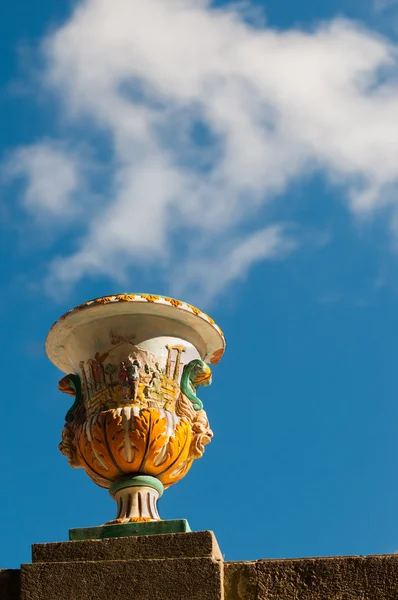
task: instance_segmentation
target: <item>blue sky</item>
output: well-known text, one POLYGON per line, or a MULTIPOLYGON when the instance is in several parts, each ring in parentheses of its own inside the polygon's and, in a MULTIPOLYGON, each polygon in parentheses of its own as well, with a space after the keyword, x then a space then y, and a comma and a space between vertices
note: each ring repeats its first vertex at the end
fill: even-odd
POLYGON ((178 296, 210 313, 227 335, 227 354, 213 372, 213 385, 202 395, 215 437, 187 477, 164 495, 159 506, 162 518, 186 517, 194 530, 213 529, 227 560, 301 556, 389 553, 398 550, 396 508, 398 501, 398 334, 398 192, 398 39, 397 2, 324 1, 314 2, 269 1, 237 6, 226 2, 155 0, 87 0, 80 2, 34 0, 6 5, 0 24, 0 208, 3 293, 0 302, 3 374, 3 425, 0 442, 2 480, 0 568, 13 567, 30 560, 30 544, 67 539, 69 528, 96 525, 114 517, 113 501, 80 470, 72 470, 57 449, 68 401, 56 388, 61 375, 44 356, 44 340, 50 326, 63 312, 86 299, 122 291, 145 291, 178 296))

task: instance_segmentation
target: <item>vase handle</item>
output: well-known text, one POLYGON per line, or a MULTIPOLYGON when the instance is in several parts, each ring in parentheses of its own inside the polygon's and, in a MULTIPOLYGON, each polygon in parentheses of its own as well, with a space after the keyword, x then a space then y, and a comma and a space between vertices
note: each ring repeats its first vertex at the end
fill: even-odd
POLYGON ((210 368, 203 360, 195 359, 184 366, 180 385, 183 393, 191 402, 195 410, 198 411, 203 409, 203 404, 196 394, 199 385, 207 386, 211 384, 212 378, 212 373, 210 368))
POLYGON ((58 387, 60 391, 69 395, 75 396, 75 400, 73 404, 66 414, 65 417, 65 421, 69 422, 73 421, 75 411, 79 405, 82 399, 82 391, 80 377, 74 374, 68 374, 59 381, 58 387))

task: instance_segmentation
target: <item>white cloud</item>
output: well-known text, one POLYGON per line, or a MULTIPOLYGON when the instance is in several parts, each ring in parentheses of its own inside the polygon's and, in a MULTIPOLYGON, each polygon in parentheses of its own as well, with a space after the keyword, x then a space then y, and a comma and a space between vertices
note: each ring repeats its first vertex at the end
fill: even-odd
POLYGON ((210 302, 214 296, 214 290, 226 289, 232 282, 245 278, 250 268, 256 263, 266 259, 271 260, 284 258, 296 249, 296 242, 290 238, 281 226, 269 226, 248 236, 235 240, 231 240, 223 247, 218 248, 217 253, 210 258, 203 260, 199 257, 195 260, 191 260, 186 271, 181 273, 180 269, 175 273, 176 283, 175 288, 177 295, 183 295, 186 288, 191 289, 200 296, 203 302, 210 302))
POLYGON ((318 169, 341 187, 349 209, 356 214, 369 214, 388 203, 395 208, 398 176, 398 121, 397 48, 383 38, 348 21, 335 20, 310 31, 279 31, 250 25, 233 9, 215 10, 204 0, 84 0, 63 27, 52 33, 43 46, 47 62, 45 82, 58 96, 66 117, 76 124, 76 143, 100 132, 109 146, 111 168, 107 173, 107 195, 104 203, 89 215, 86 231, 72 255, 56 258, 50 269, 50 281, 74 283, 88 274, 106 274, 122 281, 135 265, 158 267, 170 279, 177 260, 186 278, 174 286, 182 294, 193 285, 189 273, 195 273, 203 283, 203 295, 216 294, 261 258, 274 258, 292 243, 282 224, 267 223, 262 219, 253 226, 262 205, 284 192, 293 181, 318 169))
POLYGON ((81 181, 77 159, 65 149, 53 143, 44 141, 30 146, 21 147, 11 154, 2 167, 2 175, 4 179, 11 180, 21 177, 26 178, 26 187, 23 197, 24 206, 28 211, 39 218, 43 214, 62 219, 75 212, 74 194, 80 189, 81 181))

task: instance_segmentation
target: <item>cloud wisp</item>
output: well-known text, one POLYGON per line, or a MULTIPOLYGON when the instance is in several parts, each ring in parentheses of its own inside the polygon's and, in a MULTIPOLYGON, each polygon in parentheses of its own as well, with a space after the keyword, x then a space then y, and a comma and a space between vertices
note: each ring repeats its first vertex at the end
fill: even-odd
POLYGON ((80 171, 76 158, 60 146, 52 142, 43 141, 38 144, 17 148, 2 165, 2 173, 4 178, 10 180, 21 178, 25 179, 25 189, 23 197, 23 204, 25 209, 36 217, 60 218, 65 219, 67 215, 75 212, 76 208, 73 198, 81 186, 80 171))
POLYGON ((45 59, 44 85, 57 99, 64 119, 72 126, 68 146, 46 154, 48 139, 15 152, 13 174, 29 178, 24 200, 29 209, 45 210, 49 220, 57 217, 76 196, 76 187, 91 190, 95 177, 74 154, 73 145, 90 144, 106 180, 98 208, 87 211, 84 232, 76 239, 73 253, 58 257, 49 265, 48 284, 70 286, 87 276, 105 275, 126 283, 133 268, 154 268, 163 274, 171 292, 182 294, 195 290, 208 301, 249 270, 256 261, 283 257, 300 245, 283 222, 264 222, 262 207, 285 192, 293 181, 320 171, 341 189, 349 210, 358 215, 369 215, 387 204, 395 207, 398 176, 398 123, 397 46, 354 23, 342 20, 327 22, 309 31, 291 30, 281 31, 248 23, 234 7, 215 10, 207 0, 82 0, 67 22, 47 38, 42 46, 45 59))
POLYGON ((394 9, 396 8, 398 4, 398 0, 374 0, 373 3, 374 10, 377 12, 382 12, 386 11, 390 9, 394 9))

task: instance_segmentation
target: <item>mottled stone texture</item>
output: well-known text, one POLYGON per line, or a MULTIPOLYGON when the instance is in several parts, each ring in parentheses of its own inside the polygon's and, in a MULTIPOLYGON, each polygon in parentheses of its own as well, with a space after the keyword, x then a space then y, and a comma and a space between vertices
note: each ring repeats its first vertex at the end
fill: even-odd
POLYGON ((0 570, 0 600, 19 600, 20 596, 20 570, 0 570))
POLYGON ((142 560, 57 563, 36 563, 22 566, 21 577, 21 600, 185 600, 222 600, 222 563, 208 558, 187 558, 183 559, 142 560))
POLYGON ((0 571, 0 600, 398 600, 398 555, 264 560, 224 563, 214 533, 202 532, 101 540, 79 541, 33 545, 33 564, 21 565, 21 595, 19 591, 19 571, 0 571))
POLYGON ((384 555, 382 556, 315 558, 283 560, 260 560, 255 562, 225 563, 225 600, 398 600, 398 555, 384 555))
POLYGON ((222 560, 221 552, 213 532, 209 531, 203 531, 183 534, 173 534, 150 536, 128 537, 112 539, 63 542, 44 544, 33 544, 32 549, 32 562, 58 562, 81 561, 129 560, 148 559, 156 559, 208 557, 217 560, 222 560))
POLYGON ((33 563, 21 566, 21 600, 193 600, 223 600, 223 560, 213 532, 174 534, 102 540, 76 541, 33 546, 33 563))

